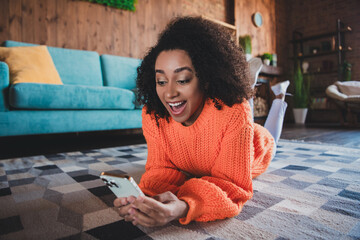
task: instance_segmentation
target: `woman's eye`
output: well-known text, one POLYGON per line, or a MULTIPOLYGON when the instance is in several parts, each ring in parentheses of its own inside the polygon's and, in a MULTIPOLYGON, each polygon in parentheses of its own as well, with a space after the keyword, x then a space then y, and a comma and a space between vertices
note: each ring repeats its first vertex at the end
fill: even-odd
POLYGON ((177 82, 182 85, 190 82, 190 80, 188 79, 184 80, 178 80, 177 82))
POLYGON ((157 83, 157 85, 162 86, 164 86, 166 82, 164 81, 159 80, 155 83, 157 83))

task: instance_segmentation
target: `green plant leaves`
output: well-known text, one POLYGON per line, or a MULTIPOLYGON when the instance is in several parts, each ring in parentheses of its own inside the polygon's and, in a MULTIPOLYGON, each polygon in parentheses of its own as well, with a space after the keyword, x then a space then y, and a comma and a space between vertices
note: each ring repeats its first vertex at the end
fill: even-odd
POLYGON ((251 54, 252 50, 252 46, 251 39, 250 35, 243 35, 245 36, 240 36, 239 39, 239 43, 240 45, 243 49, 246 54, 251 54))
POLYGON ((307 108, 309 104, 310 100, 310 85, 311 77, 310 75, 306 75, 305 79, 307 80, 304 82, 304 77, 301 71, 300 64, 301 63, 297 62, 294 74, 294 85, 295 89, 294 96, 294 108, 307 108))
POLYGON ((136 4, 137 0, 84 0, 87 1, 92 2, 105 5, 112 7, 113 7, 117 8, 131 11, 135 11, 135 2, 136 4))

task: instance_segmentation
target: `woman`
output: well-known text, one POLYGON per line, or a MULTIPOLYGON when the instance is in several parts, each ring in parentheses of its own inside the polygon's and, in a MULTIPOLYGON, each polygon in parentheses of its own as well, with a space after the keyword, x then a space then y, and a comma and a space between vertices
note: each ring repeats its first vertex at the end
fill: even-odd
MULTIPOLYGON (((254 94, 249 79, 248 66, 243 53, 233 42, 230 35, 215 24, 199 17, 186 17, 173 20, 160 36, 158 42, 147 54, 138 70, 137 84, 139 89, 139 100, 144 104, 143 113, 143 130, 148 146, 148 156, 146 168, 139 185, 142 190, 147 196, 139 197, 118 198, 114 202, 121 216, 127 221, 147 227, 164 225, 177 218, 183 225, 193 221, 209 221, 237 216, 246 202, 253 196, 252 179, 265 171, 275 152, 275 143, 274 138, 267 129, 254 123, 248 99, 254 94)), ((271 127, 275 126, 275 134, 280 135, 286 105, 284 98, 288 82, 273 87, 278 99, 274 100, 270 122, 271 127)))

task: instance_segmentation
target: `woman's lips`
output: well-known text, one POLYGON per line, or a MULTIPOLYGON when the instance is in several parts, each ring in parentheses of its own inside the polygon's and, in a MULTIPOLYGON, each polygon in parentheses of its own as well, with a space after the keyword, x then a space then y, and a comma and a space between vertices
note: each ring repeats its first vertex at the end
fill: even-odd
POLYGON ((175 115, 180 115, 185 109, 187 104, 186 103, 188 102, 184 101, 180 101, 178 102, 171 102, 173 103, 168 102, 169 108, 172 114, 175 115))

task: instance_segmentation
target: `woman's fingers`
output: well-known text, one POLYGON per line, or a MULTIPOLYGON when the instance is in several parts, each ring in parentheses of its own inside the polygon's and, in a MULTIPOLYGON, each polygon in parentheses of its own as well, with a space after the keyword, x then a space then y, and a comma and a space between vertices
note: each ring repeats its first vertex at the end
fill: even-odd
POLYGON ((139 224, 140 225, 147 227, 162 226, 182 215, 183 211, 182 201, 179 200, 175 195, 170 192, 166 192, 158 195, 153 198, 142 196, 136 198, 133 196, 127 198, 126 200, 129 204, 125 206, 119 207, 119 214, 124 217, 125 221, 131 221, 135 225, 139 224))
POLYGON ((138 224, 146 227, 150 227, 159 226, 163 225, 167 223, 165 218, 160 217, 156 218, 151 217, 140 211, 133 208, 129 211, 130 216, 134 217, 133 218, 133 224, 136 225, 138 224))
POLYGON ((174 194, 168 191, 163 193, 162 193, 155 196, 152 198, 160 202, 164 203, 174 200, 178 199, 177 198, 174 194))
POLYGON ((130 205, 138 209, 142 212, 151 217, 168 216, 170 215, 170 213, 167 207, 162 203, 152 198, 148 197, 140 197, 130 205))
POLYGON ((134 221, 134 216, 127 214, 129 215, 125 215, 124 218, 125 221, 130 222, 134 221))
POLYGON ((124 206, 130 203, 127 201, 127 198, 116 198, 113 203, 115 207, 119 207, 124 206))
POLYGON ((131 210, 131 206, 130 205, 126 205, 128 206, 125 206, 118 208, 118 212, 121 217, 125 217, 123 216, 128 215, 128 212, 130 208, 131 210))

